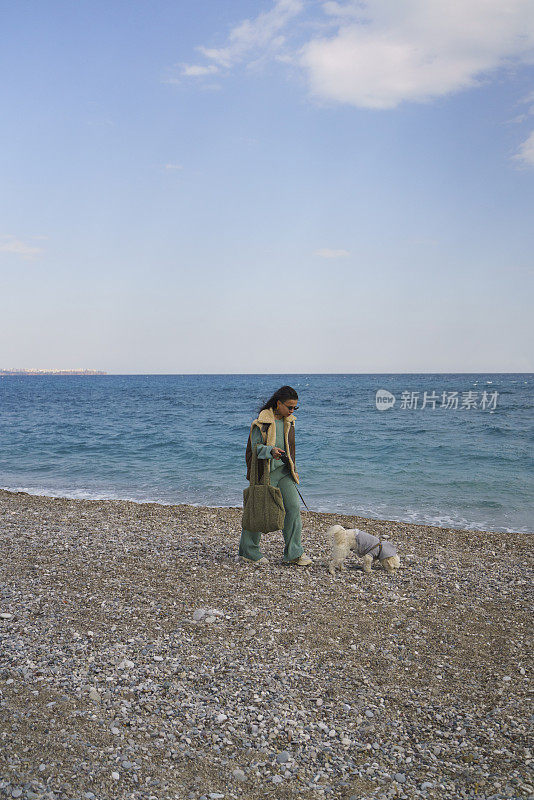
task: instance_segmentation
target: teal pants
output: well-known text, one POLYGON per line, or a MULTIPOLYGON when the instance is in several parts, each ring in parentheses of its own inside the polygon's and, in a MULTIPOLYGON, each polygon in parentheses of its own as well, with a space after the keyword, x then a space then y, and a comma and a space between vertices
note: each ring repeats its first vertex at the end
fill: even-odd
MULTIPOLYGON (((282 531, 285 543, 283 559, 286 563, 298 559, 304 552, 301 542, 302 522, 300 511, 300 500, 294 480, 285 468, 272 470, 270 477, 271 485, 279 488, 281 492, 285 511, 284 525, 282 531)), ((255 561, 261 558, 260 543, 261 533, 255 533, 242 529, 239 547, 239 555, 255 561)))

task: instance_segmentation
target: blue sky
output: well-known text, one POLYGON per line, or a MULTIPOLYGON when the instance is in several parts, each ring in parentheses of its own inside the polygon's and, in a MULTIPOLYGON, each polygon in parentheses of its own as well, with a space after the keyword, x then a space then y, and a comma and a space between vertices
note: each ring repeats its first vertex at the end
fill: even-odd
POLYGON ((534 4, 526 0, 423 0, 322 2, 318 0, 193 0, 41 2, 36 0, 2 5, 0 196, 0 368, 95 368, 124 373, 237 372, 363 372, 534 371, 532 295, 534 239, 534 4))

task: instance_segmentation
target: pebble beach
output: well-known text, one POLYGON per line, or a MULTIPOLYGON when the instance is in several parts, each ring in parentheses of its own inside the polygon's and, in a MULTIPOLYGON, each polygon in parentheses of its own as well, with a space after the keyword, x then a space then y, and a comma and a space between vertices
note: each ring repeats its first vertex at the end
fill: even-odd
POLYGON ((281 533, 264 534, 262 548, 271 563, 260 569, 237 560, 242 509, 105 500, 68 500, 0 490, 0 797, 57 800, 216 800, 235 798, 339 798, 349 800, 433 798, 507 800, 534 796, 529 731, 532 711, 528 699, 531 641, 532 538, 527 534, 466 531, 303 511, 303 543, 314 564, 306 568, 283 566, 281 533), (402 567, 391 576, 378 567, 365 576, 355 555, 349 558, 346 570, 330 577, 325 529, 333 523, 361 528, 397 544, 402 567))

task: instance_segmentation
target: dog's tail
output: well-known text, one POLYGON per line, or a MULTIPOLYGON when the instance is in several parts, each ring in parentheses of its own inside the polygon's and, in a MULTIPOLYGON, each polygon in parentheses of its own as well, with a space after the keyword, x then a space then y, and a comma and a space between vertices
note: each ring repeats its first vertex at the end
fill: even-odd
POLYGON ((326 533, 329 542, 332 547, 341 545, 344 540, 346 533, 344 528, 339 525, 333 525, 327 529, 326 533))

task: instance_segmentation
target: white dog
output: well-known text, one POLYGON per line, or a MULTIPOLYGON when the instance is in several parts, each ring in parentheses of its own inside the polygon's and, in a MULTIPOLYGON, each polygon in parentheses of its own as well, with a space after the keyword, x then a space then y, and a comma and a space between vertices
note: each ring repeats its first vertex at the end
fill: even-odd
POLYGON ((378 559, 385 570, 390 574, 400 566, 400 559, 397 554, 396 547, 388 541, 381 542, 377 537, 364 531, 356 529, 345 529, 339 525, 333 525, 327 530, 327 534, 331 548, 332 559, 329 563, 329 571, 333 576, 336 568, 344 569, 344 562, 351 551, 355 551, 363 560, 363 570, 366 574, 371 572, 373 561, 378 559))

